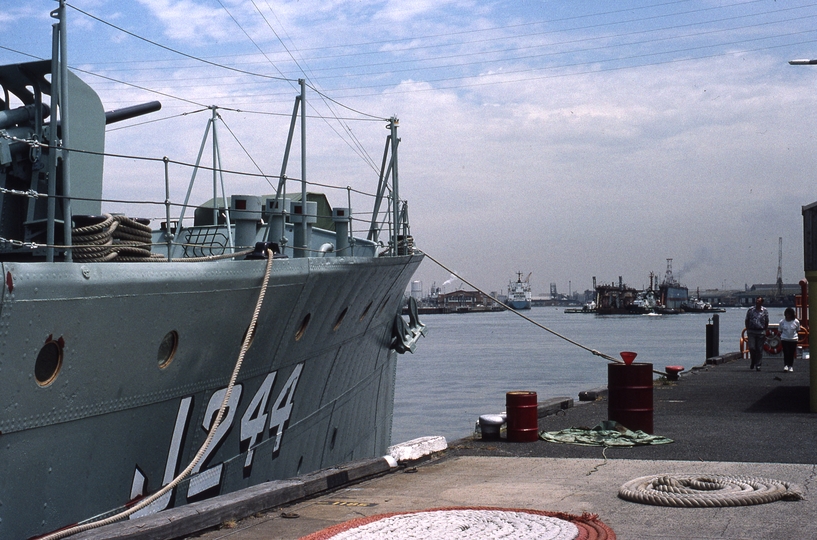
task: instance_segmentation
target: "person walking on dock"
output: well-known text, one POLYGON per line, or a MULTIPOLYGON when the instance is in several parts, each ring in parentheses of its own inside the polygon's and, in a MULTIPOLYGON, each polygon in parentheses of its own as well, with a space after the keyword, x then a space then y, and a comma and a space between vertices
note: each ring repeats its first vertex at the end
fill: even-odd
POLYGON ((766 338, 766 332, 769 323, 768 312, 763 306, 764 301, 762 297, 757 297, 754 307, 748 309, 745 318, 745 326, 747 334, 748 347, 751 361, 750 368, 759 371, 762 363, 763 348, 766 338))
POLYGON ((789 307, 784 312, 784 318, 779 323, 778 328, 780 332, 784 359, 784 371, 793 372, 793 363, 799 338, 798 333, 800 329, 800 322, 795 316, 795 312, 793 308, 789 307))

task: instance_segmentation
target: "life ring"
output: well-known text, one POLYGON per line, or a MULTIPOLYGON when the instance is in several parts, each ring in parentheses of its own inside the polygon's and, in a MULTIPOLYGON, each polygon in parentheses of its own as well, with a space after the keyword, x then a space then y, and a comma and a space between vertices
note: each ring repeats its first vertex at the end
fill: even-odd
POLYGON ((810 343, 809 338, 809 333, 808 328, 801 327, 798 333, 798 345, 807 347, 810 343))
POLYGON ((764 351, 770 354, 774 355, 779 354, 782 350, 782 341, 780 337, 780 333, 777 329, 773 328, 768 328, 765 333, 766 336, 766 340, 763 346, 764 351))

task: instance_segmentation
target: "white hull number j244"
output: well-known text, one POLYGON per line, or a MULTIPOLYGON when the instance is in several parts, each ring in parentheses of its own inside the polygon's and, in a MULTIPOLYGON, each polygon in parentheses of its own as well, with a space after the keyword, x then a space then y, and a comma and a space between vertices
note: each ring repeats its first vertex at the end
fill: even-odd
MULTIPOLYGON (((252 466, 256 446, 268 432, 270 438, 276 437, 272 449, 272 460, 278 455, 284 430, 290 417, 294 401, 294 396, 303 366, 302 362, 296 366, 268 409, 272 390, 278 371, 267 375, 240 418, 240 451, 246 451, 244 463, 245 470, 252 466)), ((225 415, 215 433, 212 442, 191 473, 186 497, 190 499, 221 484, 224 463, 210 464, 209 459, 212 452, 218 448, 233 425, 241 400, 243 385, 236 384, 231 393, 225 415)), ((181 452, 181 444, 189 427, 193 397, 189 396, 181 399, 175 422, 162 482, 163 486, 171 482, 175 476, 181 452)), ((207 405, 201 429, 208 433, 228 390, 224 388, 213 393, 207 405)), ((131 516, 132 519, 157 512, 166 509, 172 497, 172 490, 131 516)), ((131 500, 143 495, 148 480, 137 464, 135 470, 130 496, 131 500)))

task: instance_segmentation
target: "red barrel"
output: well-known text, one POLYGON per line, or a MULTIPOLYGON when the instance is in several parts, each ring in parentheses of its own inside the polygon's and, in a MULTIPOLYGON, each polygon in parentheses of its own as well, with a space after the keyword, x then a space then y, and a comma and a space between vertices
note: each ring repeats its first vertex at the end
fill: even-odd
POLYGON ((513 391, 506 393, 507 435, 507 440, 515 442, 530 442, 537 441, 539 437, 538 424, 537 396, 536 392, 528 391, 513 391))
POLYGON ((633 431, 641 430, 648 434, 653 434, 653 367, 651 363, 634 363, 630 365, 610 363, 608 367, 608 419, 613 420, 633 431))

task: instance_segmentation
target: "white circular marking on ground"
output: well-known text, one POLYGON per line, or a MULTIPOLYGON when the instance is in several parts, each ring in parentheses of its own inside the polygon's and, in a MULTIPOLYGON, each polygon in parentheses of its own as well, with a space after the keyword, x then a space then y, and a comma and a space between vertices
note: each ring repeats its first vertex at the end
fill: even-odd
POLYGON ((387 538, 394 540, 423 539, 496 539, 505 538, 517 540, 572 540, 578 537, 579 531, 577 526, 568 521, 547 516, 521 512, 494 510, 465 510, 429 511, 395 515, 364 524, 331 536, 332 540, 366 540, 387 538))

